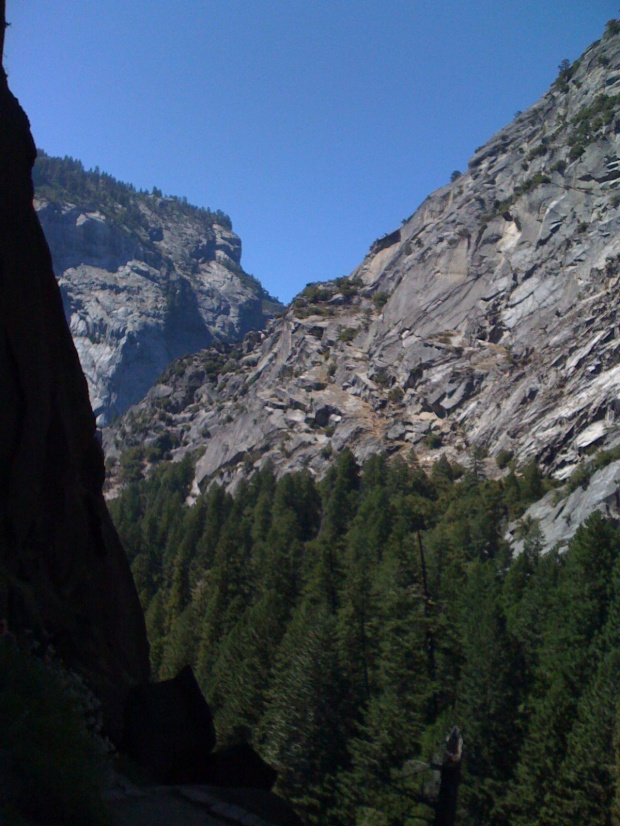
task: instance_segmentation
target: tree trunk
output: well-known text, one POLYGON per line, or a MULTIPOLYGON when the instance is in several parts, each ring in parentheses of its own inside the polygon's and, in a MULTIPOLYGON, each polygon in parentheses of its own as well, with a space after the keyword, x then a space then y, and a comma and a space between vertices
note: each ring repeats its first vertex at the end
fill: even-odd
POLYGON ((434 826, 454 826, 456 815, 458 791, 461 780, 461 763, 463 740, 458 728, 456 726, 446 740, 444 748, 444 754, 440 771, 441 779, 438 799, 435 808, 435 815, 434 826))

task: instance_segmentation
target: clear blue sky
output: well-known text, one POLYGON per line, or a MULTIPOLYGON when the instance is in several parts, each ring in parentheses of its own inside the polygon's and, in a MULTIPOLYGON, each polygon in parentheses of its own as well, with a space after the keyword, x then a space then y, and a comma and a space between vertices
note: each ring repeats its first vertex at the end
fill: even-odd
POLYGON ((5 52, 10 83, 30 117, 37 144, 52 155, 70 155, 141 188, 160 187, 165 193, 186 196, 193 203, 227 211, 243 243, 243 265, 285 302, 309 282, 349 273, 361 260, 375 238, 397 227, 431 191, 447 182, 453 169, 464 169, 471 154, 518 111, 536 101, 556 76, 562 58, 573 60, 602 33, 607 20, 620 14, 616 0, 285 0, 7 0, 9 28, 5 52))

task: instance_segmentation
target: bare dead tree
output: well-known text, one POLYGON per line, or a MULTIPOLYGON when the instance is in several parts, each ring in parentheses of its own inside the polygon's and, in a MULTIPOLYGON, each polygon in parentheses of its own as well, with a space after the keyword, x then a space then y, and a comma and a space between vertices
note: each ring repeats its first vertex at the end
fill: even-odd
POLYGON ((454 826, 456 815, 458 792, 461 779, 461 762, 463 747, 463 739, 458 727, 454 727, 444 743, 442 761, 439 767, 441 776, 439 793, 435 808, 435 815, 434 826, 454 826))
POLYGON ((446 738, 440 750, 431 762, 413 761, 403 767, 403 778, 411 779, 420 772, 433 771, 432 783, 426 785, 418 792, 405 788, 392 787, 397 792, 410 801, 430 807, 433 811, 432 819, 422 814, 416 814, 414 819, 436 826, 455 826, 456 820, 459 787, 461 780, 463 749, 463 738, 458 727, 454 726, 446 738))

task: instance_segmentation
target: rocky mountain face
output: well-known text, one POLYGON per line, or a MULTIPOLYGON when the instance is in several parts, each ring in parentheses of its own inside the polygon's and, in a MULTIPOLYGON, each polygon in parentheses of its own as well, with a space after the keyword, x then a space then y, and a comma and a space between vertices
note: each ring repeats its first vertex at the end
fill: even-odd
MULTIPOLYGON (((4 70, 0 69, 0 370, 2 381, 0 404, 0 614, 9 629, 53 646, 69 667, 79 670, 102 700, 109 734, 119 737, 124 699, 130 686, 149 678, 149 657, 144 620, 129 566, 101 494, 105 470, 85 381, 64 316, 60 293, 53 273, 51 257, 32 204, 31 168, 36 154, 27 118, 7 87, 4 70)), ((0 14, 0 27, 4 32, 4 5, 0 14)))
POLYGON ((181 199, 137 191, 97 171, 86 172, 79 162, 49 157, 40 152, 34 175, 36 190, 35 208, 50 246, 66 314, 88 383, 92 404, 100 426, 120 415, 132 404, 140 400, 171 361, 216 342, 241 339, 249 330, 261 328, 280 306, 241 266, 241 240, 232 230, 229 218, 222 213, 192 207, 181 199))
POLYGON ((281 472, 306 467, 320 475, 332 455, 348 445, 360 460, 382 450, 431 463, 443 453, 465 463, 475 450, 497 472, 493 457, 513 455, 520 464, 534 458, 560 481, 568 478, 588 453, 619 441, 620 375, 619 303, 620 259, 620 25, 610 23, 601 41, 593 44, 575 64, 563 68, 547 94, 474 153, 467 172, 431 195, 399 229, 375 242, 361 265, 346 279, 308 286, 279 317, 228 355, 208 350, 178 362, 105 439, 112 459, 132 445, 138 451, 164 441, 174 459, 192 450, 197 459, 195 485, 203 487, 215 479, 229 486, 269 460, 281 472))

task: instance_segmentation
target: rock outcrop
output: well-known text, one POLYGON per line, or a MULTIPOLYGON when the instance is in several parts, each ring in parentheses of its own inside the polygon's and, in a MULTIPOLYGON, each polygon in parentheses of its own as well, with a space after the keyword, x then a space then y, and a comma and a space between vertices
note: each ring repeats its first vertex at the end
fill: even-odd
POLYGON ((126 701, 123 750, 138 764, 148 770, 156 782, 168 784, 176 782, 190 782, 195 765, 208 759, 216 743, 216 734, 212 715, 191 669, 188 664, 172 679, 133 688, 126 701))
POLYGON ((86 384, 67 324, 47 245, 33 206, 31 170, 36 154, 26 115, 8 89, 4 72, 0 69, 0 374, 3 383, 0 398, 0 614, 15 631, 28 631, 55 648, 70 667, 79 669, 102 700, 109 733, 118 737, 124 696, 130 685, 149 678, 148 649, 144 621, 126 557, 110 519, 101 493, 104 476, 103 456, 96 432, 86 384))
POLYGON ((77 161, 50 158, 41 152, 35 170, 36 195, 35 206, 49 244, 67 317, 89 388, 92 403, 99 426, 109 422, 141 399, 169 363, 180 356, 196 352, 214 342, 239 340, 251 329, 260 329, 280 306, 241 266, 241 242, 224 213, 195 208, 176 198, 140 192, 96 171, 87 173, 77 161))
POLYGON ((309 286, 265 331, 246 340, 238 355, 213 376, 214 353, 208 351, 177 363, 139 405, 132 409, 105 441, 112 458, 129 446, 155 442, 165 431, 172 440, 174 458, 195 450, 197 457, 196 486, 205 487, 213 479, 228 485, 270 460, 280 473, 304 466, 321 475, 331 455, 348 445, 360 460, 379 450, 432 462, 442 454, 466 463, 473 449, 492 457, 509 450, 520 464, 534 457, 560 480, 568 477, 586 454, 615 438, 620 400, 619 278, 620 274, 620 25, 614 23, 580 60, 562 72, 544 97, 475 152, 465 173, 429 197, 401 228, 374 243, 364 261, 347 279, 309 286))
MULTIPOLYGON (((575 476, 562 489, 551 491, 527 509, 522 520, 517 524, 511 525, 506 537, 511 543, 516 552, 520 552, 524 545, 522 526, 535 523, 538 530, 540 544, 542 548, 566 547, 579 526, 593 513, 598 511, 605 517, 620 520, 620 460, 613 461, 589 473, 589 466, 596 463, 596 458, 593 463, 584 463, 575 476)), ((618 453, 619 439, 612 451, 606 451, 596 457, 602 459, 618 453)))

